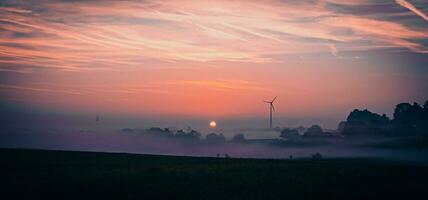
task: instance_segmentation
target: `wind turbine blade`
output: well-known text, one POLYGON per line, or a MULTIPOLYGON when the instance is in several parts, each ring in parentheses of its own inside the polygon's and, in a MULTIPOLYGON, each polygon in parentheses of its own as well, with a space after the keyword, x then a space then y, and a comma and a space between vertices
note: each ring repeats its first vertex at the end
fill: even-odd
POLYGON ((277 96, 275 96, 275 98, 271 101, 272 103, 276 100, 277 96))
POLYGON ((271 104, 273 111, 275 111, 275 108, 273 104, 271 104))
POLYGON ((263 102, 267 103, 271 103, 272 102, 266 101, 263 102))

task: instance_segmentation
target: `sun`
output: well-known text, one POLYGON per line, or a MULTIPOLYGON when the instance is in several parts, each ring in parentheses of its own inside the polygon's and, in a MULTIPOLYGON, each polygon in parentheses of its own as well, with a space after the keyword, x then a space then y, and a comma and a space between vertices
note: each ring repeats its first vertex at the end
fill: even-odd
POLYGON ((211 128, 215 128, 217 125, 218 124, 214 121, 210 121, 210 123, 209 124, 211 128))

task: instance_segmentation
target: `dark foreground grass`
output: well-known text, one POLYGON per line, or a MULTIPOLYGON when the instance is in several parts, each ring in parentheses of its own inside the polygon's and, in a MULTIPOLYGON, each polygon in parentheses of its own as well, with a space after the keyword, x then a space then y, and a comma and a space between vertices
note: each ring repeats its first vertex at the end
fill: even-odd
POLYGON ((384 199, 390 198, 415 199, 427 199, 428 167, 424 166, 416 166, 364 159, 298 160, 223 159, 186 157, 139 155, 111 153, 105 153, 1 149, 0 154, 0 184, 1 195, 7 199, 151 199, 303 199, 329 199, 333 198, 352 199, 365 199, 369 198, 384 199))

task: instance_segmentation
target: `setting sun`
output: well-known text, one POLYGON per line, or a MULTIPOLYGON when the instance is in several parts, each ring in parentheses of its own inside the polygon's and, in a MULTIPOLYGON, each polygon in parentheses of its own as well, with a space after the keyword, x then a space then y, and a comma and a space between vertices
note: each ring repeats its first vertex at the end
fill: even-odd
POLYGON ((211 128, 215 128, 217 125, 215 121, 211 121, 209 125, 210 125, 211 128))

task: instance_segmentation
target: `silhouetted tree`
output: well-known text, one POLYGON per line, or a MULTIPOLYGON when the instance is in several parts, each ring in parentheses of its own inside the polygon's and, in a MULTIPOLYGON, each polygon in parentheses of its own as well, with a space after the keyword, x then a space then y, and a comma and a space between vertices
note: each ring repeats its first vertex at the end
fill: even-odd
POLYGON ((281 132, 280 137, 283 138, 291 139, 295 139, 300 137, 299 133, 297 129, 284 128, 281 132))
POLYGON ((149 129, 148 128, 147 133, 153 136, 160 137, 173 137, 173 134, 168 128, 162 129, 159 127, 153 127, 149 129))
POLYGON ((162 133, 163 136, 172 137, 174 136, 173 132, 168 128, 165 128, 162 133))
POLYGON ((393 115, 393 120, 390 120, 385 114, 381 115, 365 110, 361 111, 357 109, 350 113, 341 132, 344 135, 383 135, 387 134, 406 135, 424 135, 428 136, 428 101, 426 101, 423 107, 416 103, 411 104, 409 103, 401 103, 396 105, 393 115))
POLYGON ((235 134, 231 140, 231 142, 237 143, 241 143, 245 142, 246 139, 245 138, 244 134, 240 133, 236 134, 235 134))
POLYGON ((408 103, 401 103, 397 105, 394 111, 394 117, 393 122, 397 133, 402 134, 412 134, 410 133, 419 134, 427 134, 428 130, 428 102, 426 102, 422 108, 417 102, 412 105, 408 103))
POLYGON ((306 129, 305 127, 301 126, 297 127, 296 130, 300 133, 298 134, 303 134, 306 129))
POLYGON ((322 128, 318 125, 313 125, 309 128, 308 128, 304 134, 305 137, 312 137, 323 136, 323 132, 322 128))
POLYGON ((181 128, 180 131, 179 129, 175 135, 176 138, 181 139, 198 140, 199 140, 199 139, 201 135, 200 133, 192 129, 189 133, 184 132, 181 128))
POLYGON ((148 130, 151 132, 162 132, 162 129, 159 127, 152 127, 148 130))
POLYGON ((225 139, 224 135, 222 133, 218 134, 218 135, 214 133, 211 133, 206 136, 206 141, 210 143, 225 143, 226 140, 225 139))
POLYGON ((197 131, 192 129, 189 134, 191 138, 192 137, 197 138, 199 139, 201 136, 201 134, 197 131))
POLYGON ((174 135, 178 137, 184 136, 183 137, 187 134, 181 129, 179 130, 178 130, 176 134, 174 135))
POLYGON ((384 134, 388 131, 390 120, 385 114, 381 115, 371 112, 366 109, 362 110, 356 109, 350 113, 346 120, 345 124, 342 124, 342 129, 341 133, 344 135, 371 135, 384 134))

